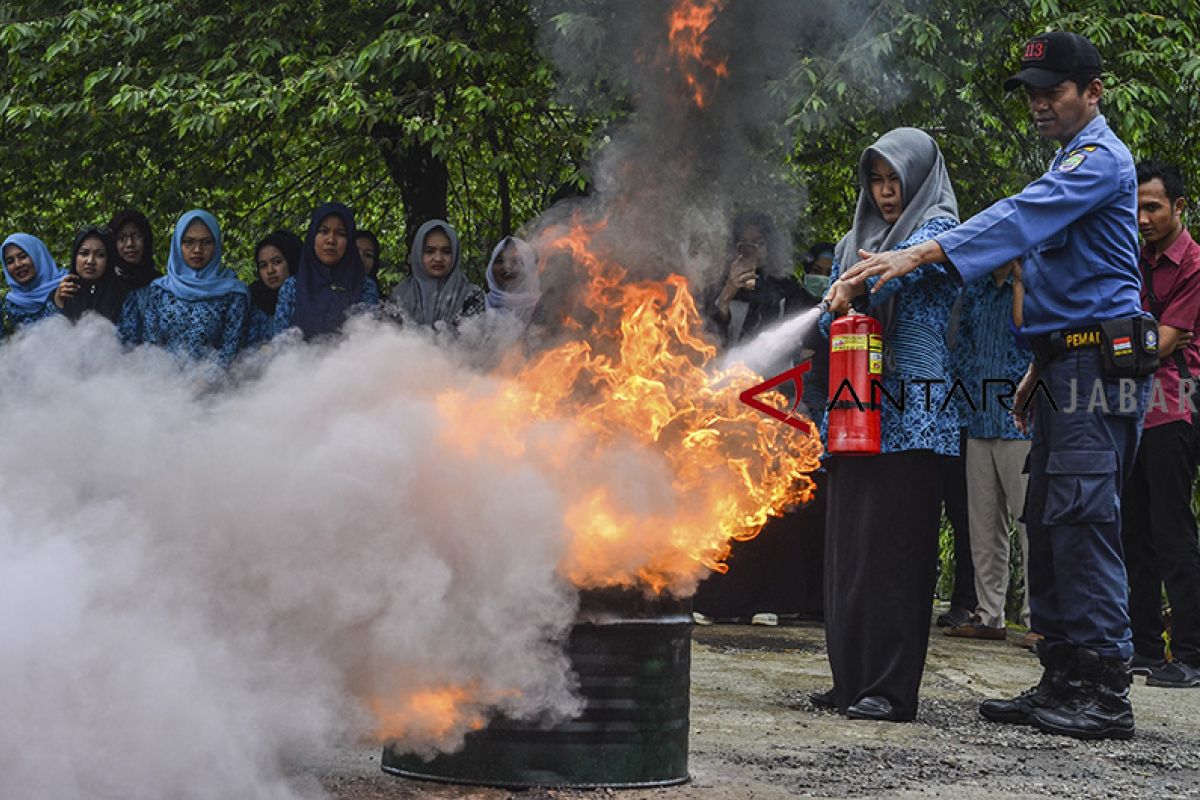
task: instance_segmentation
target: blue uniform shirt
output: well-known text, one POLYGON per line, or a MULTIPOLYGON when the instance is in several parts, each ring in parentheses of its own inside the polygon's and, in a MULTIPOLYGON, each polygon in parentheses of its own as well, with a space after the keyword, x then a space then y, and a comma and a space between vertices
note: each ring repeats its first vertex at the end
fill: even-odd
MULTIPOLYGON (((55 315, 59 310, 53 305, 52 296, 47 299, 47 303, 35 311, 24 311, 9 303, 8 298, 4 298, 2 314, 12 331, 41 320, 55 315)), ((0 336, 3 336, 2 329, 0 329, 0 336)))
POLYGON ((238 292, 190 301, 181 299, 160 285, 153 283, 129 294, 124 304, 117 332, 123 344, 133 346, 147 344, 157 345, 176 355, 200 361, 209 361, 227 368, 234 360, 244 341, 249 302, 247 293, 238 292))
POLYGON ((973 282, 1011 259, 1023 256, 1024 324, 1019 333, 1029 337, 1140 314, 1136 198, 1137 183, 1134 159, 1101 115, 1096 117, 1055 158, 1048 172, 1014 196, 1001 200, 954 229, 936 237, 964 284, 973 282))
POLYGON ((274 336, 274 316, 264 311, 256 305, 251 304, 249 314, 246 342, 246 347, 255 347, 268 341, 274 336))

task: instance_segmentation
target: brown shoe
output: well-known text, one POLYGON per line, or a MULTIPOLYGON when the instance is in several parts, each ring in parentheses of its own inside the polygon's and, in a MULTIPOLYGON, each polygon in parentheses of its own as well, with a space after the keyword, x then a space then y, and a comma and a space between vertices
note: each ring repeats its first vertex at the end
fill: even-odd
POLYGON ((1039 641, 1044 639, 1043 635, 1030 630, 1023 637, 1020 643, 1021 647, 1028 650, 1033 650, 1039 641))
POLYGON ((964 625, 949 627, 944 630, 945 636, 994 640, 1006 640, 1008 631, 1003 627, 993 627, 975 623, 969 623, 964 625))

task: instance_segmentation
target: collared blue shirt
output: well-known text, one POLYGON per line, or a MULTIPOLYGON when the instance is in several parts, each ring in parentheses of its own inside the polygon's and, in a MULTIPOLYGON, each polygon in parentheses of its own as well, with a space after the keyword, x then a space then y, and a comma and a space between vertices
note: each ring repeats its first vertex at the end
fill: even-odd
POLYGON ((1023 282, 1026 290, 1020 334, 1030 337, 1140 314, 1136 198, 1137 182, 1133 157, 1100 114, 1055 156, 1048 172, 1014 196, 1003 199, 952 230, 936 237, 963 283, 974 282, 1011 259, 1023 256, 1023 282))
POLYGON ((1022 440, 1030 437, 1018 431, 1009 411, 1012 401, 1011 396, 1032 359, 1032 351, 1018 344, 1010 329, 1013 295, 1013 278, 1011 274, 999 286, 989 277, 971 284, 964 289, 952 356, 956 377, 963 389, 955 392, 969 438, 1022 440), (1000 396, 1010 395, 1004 402, 1000 396))

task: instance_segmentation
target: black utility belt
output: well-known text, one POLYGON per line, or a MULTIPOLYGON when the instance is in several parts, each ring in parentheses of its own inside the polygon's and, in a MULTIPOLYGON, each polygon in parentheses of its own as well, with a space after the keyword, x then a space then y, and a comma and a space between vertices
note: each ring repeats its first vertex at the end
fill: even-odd
POLYGON ((1152 317, 1139 315, 1104 322, 1095 326, 1059 331, 1035 338, 1032 343, 1036 362, 1044 366, 1074 350, 1083 349, 1095 349, 1100 351, 1103 376, 1112 378, 1141 377, 1153 374, 1159 367, 1158 344, 1158 324, 1152 317))

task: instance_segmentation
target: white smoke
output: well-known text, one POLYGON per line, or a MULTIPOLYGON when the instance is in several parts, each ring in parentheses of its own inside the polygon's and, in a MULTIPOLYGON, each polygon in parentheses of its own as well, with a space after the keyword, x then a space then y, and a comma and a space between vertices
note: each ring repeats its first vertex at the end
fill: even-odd
MULTIPOLYGON (((0 798, 292 798, 307 792, 287 783, 280 763, 286 752, 373 730, 363 698, 395 699, 425 687, 468 686, 481 703, 517 716, 566 716, 577 708, 560 642, 572 622, 576 598, 556 572, 569 543, 561 525, 565 499, 535 464, 484 449, 469 456, 445 443, 448 422, 433 407, 438 393, 450 387, 480 387, 492 380, 468 373, 428 342, 390 327, 361 323, 337 346, 283 348, 259 376, 215 393, 156 350, 121 353, 110 325, 92 318, 76 326, 55 318, 0 346, 0 767, 0 798)), ((447 731, 415 726, 404 744, 424 751, 455 746, 466 726, 447 731)))

